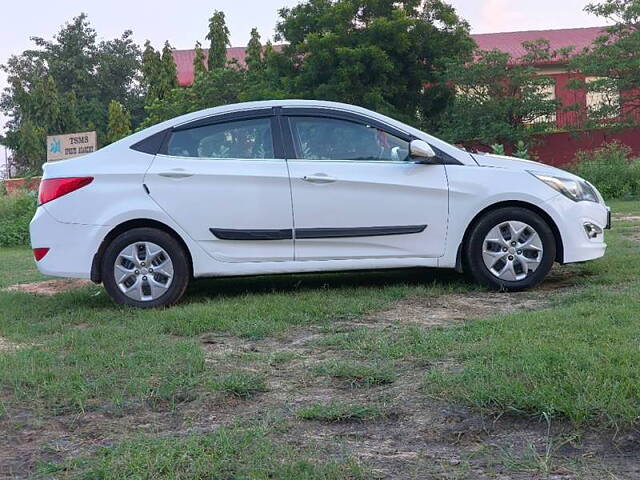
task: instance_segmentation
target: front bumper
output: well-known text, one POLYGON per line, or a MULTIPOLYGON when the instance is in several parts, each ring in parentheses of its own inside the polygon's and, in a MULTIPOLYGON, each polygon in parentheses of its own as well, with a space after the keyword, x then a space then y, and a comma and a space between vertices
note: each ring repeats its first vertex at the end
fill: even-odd
POLYGON ((560 232, 563 244, 563 254, 562 263, 576 263, 596 259, 604 256, 607 246, 604 240, 604 233, 600 234, 595 238, 590 238, 585 229, 585 224, 593 224, 604 230, 610 227, 610 210, 603 204, 585 201, 575 202, 561 194, 548 201, 548 211, 552 216, 560 232))
POLYGON ((38 270, 45 275, 76 278, 90 278, 91 268, 93 258, 99 247, 109 230, 110 227, 60 222, 54 218, 41 206, 37 210, 35 215, 30 224, 31 248, 49 248, 48 252, 40 261, 36 262, 38 270))

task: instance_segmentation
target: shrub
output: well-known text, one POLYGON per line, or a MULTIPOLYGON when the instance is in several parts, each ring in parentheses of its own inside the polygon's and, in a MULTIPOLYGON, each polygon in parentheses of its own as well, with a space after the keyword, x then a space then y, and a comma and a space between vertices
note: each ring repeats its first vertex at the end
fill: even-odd
POLYGON ((504 156, 506 155, 506 151, 504 145, 496 143, 491 145, 491 153, 495 155, 499 155, 504 156))
POLYGON ((575 163, 570 170, 595 185, 606 199, 622 198, 640 195, 640 159, 631 159, 631 148, 618 142, 614 142, 592 151, 584 151, 578 152, 575 163))
POLYGON ((0 196, 0 246, 20 246, 29 244, 29 224, 35 212, 37 205, 37 194, 34 192, 23 192, 13 195, 8 195, 0 196))

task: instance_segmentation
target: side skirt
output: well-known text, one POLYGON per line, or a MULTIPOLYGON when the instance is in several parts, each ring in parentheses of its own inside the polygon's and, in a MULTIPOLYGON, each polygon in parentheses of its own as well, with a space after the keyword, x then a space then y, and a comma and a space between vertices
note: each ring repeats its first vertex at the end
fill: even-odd
POLYGON ((293 273, 307 273, 337 271, 346 271, 411 268, 419 267, 434 268, 439 267, 439 258, 415 258, 358 259, 334 260, 290 261, 278 262, 269 262, 229 263, 213 262, 209 264, 214 271, 209 272, 205 271, 206 265, 198 272, 197 277, 218 277, 259 275, 293 273))

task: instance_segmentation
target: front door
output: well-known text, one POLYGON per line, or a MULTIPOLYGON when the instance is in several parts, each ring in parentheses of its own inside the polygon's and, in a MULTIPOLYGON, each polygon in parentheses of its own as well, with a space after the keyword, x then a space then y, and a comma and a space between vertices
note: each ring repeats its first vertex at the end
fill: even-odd
POLYGON ((425 165, 413 163, 409 156, 409 136, 373 125, 365 119, 332 117, 326 113, 316 116, 307 110, 303 116, 288 112, 283 123, 290 134, 294 152, 288 160, 291 183, 294 213, 295 260, 364 259, 425 257, 439 257, 444 253, 448 216, 448 188, 445 167, 441 165, 425 165))
POLYGON ((200 121, 174 129, 161 153, 156 156, 145 178, 151 196, 159 206, 214 258, 224 262, 293 261, 292 212, 290 188, 286 161, 274 152, 274 120, 269 111, 249 113, 243 118, 215 117, 209 121, 200 121))

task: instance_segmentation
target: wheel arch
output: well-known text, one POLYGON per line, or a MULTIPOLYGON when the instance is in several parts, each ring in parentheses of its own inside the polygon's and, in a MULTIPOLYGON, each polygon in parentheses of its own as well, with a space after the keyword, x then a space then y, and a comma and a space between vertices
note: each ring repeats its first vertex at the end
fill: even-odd
POLYGON ((185 251, 189 264, 189 271, 191 276, 193 276, 193 261, 191 253, 186 243, 183 239, 174 229, 159 221, 150 219, 141 218, 137 219, 131 219, 119 224, 109 231, 102 241, 98 250, 94 256, 92 262, 90 277, 94 283, 101 283, 102 279, 101 264, 102 258, 108 246, 118 235, 134 228, 155 228, 167 233, 177 240, 185 251))
POLYGON ((556 244, 556 256, 555 261, 563 264, 564 254, 564 247, 562 237, 559 228, 551 216, 544 210, 538 206, 528 202, 522 201, 503 201, 488 206, 476 214, 467 227, 457 250, 456 265, 456 270, 462 273, 464 263, 462 255, 463 249, 467 242, 472 231, 475 226, 483 216, 491 211, 506 207, 518 207, 528 209, 542 217, 552 230, 556 244))

